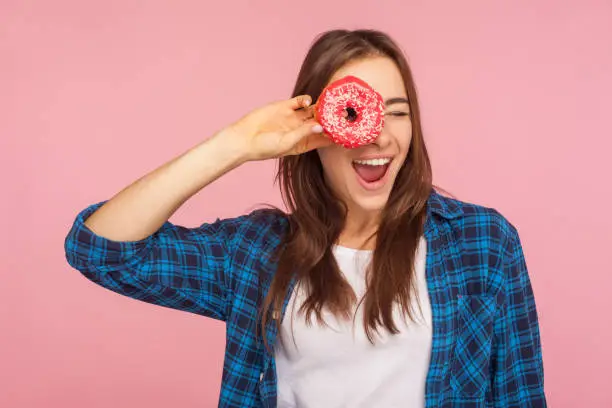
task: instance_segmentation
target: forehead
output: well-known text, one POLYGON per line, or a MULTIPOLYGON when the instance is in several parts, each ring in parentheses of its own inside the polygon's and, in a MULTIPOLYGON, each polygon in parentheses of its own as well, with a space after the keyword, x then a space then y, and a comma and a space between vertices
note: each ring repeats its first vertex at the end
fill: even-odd
POLYGON ((332 82, 348 75, 355 76, 363 80, 382 95, 383 99, 387 99, 397 97, 407 97, 403 80, 399 70, 394 62, 390 59, 386 57, 372 57, 370 58, 353 61, 342 67, 333 75, 329 82, 332 82))

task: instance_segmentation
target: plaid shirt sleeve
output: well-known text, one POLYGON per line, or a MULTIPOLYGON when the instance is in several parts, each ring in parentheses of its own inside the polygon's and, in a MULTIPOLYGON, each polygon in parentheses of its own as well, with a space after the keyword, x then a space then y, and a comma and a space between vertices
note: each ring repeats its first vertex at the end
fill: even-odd
POLYGON ((507 279, 503 306, 499 310, 499 315, 495 318, 492 363, 492 386, 494 407, 503 408, 546 407, 543 366, 539 327, 535 301, 519 236, 512 226, 504 257, 504 272, 507 279))
POLYGON ((117 293, 149 303, 190 312, 225 321, 230 292, 228 288, 230 266, 231 220, 223 220, 190 229, 167 222, 156 232, 143 240, 130 242, 112 241, 96 234, 84 225, 84 221, 104 203, 98 203, 87 208, 78 215, 65 240, 65 250, 68 263, 91 281, 117 293))

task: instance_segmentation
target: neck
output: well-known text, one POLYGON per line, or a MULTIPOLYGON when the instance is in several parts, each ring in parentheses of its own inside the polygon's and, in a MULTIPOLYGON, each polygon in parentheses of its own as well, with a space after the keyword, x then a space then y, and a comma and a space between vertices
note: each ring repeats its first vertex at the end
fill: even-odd
POLYGON ((339 237, 338 244, 346 247, 358 249, 374 249, 375 245, 376 232, 379 227, 381 212, 366 212, 348 211, 344 228, 339 237))

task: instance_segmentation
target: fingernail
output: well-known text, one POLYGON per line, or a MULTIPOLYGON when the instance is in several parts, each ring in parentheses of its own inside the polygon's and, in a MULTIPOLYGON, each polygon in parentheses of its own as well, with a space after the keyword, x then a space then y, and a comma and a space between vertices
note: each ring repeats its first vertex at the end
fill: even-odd
POLYGON ((312 132, 317 133, 322 133, 323 131, 323 127, 321 125, 317 124, 312 127, 312 132))
POLYGON ((308 107, 311 103, 311 100, 307 98, 304 101, 304 107, 308 107))

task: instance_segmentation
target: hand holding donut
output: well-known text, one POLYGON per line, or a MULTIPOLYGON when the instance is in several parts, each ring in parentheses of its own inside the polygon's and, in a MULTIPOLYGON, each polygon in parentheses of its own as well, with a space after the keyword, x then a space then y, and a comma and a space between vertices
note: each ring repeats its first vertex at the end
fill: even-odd
POLYGON ((323 90, 316 105, 311 107, 311 98, 307 95, 298 96, 286 101, 281 101, 266 105, 253 111, 229 127, 229 133, 239 140, 246 152, 247 160, 259 160, 299 154, 335 143, 346 148, 354 148, 371 143, 378 137, 384 125, 384 103, 381 95, 360 79, 352 76, 347 76, 331 83, 323 90))
POLYGON ((229 132, 245 151, 247 160, 260 160, 304 153, 333 143, 331 140, 322 134, 323 130, 322 126, 313 119, 313 109, 310 96, 302 95, 291 99, 272 103, 256 109, 228 127, 229 132))

